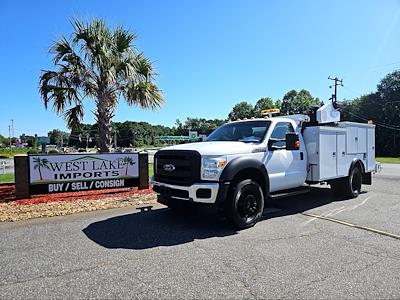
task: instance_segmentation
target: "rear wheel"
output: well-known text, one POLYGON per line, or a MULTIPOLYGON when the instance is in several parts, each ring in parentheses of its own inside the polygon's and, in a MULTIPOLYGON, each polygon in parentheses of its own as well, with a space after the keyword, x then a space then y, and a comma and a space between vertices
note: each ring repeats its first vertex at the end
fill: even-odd
POLYGON ((264 194, 259 184, 251 179, 247 179, 241 181, 234 185, 232 190, 225 203, 224 211, 227 218, 237 229, 244 229, 254 226, 261 217, 264 209, 264 194))
POLYGON ((360 167, 356 166, 351 169, 349 176, 335 180, 330 183, 334 194, 346 198, 344 199, 356 198, 361 191, 362 181, 362 172, 360 167))

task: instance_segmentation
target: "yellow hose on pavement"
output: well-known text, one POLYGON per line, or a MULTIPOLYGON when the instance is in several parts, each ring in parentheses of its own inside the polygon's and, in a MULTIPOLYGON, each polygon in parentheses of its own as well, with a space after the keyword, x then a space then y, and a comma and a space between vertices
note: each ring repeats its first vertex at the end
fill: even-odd
POLYGON ((333 222, 347 226, 364 230, 368 231, 382 235, 396 239, 400 240, 400 235, 395 234, 391 233, 381 230, 361 225, 355 224, 337 219, 329 217, 318 215, 317 215, 310 213, 299 213, 301 214, 308 217, 316 218, 333 222))

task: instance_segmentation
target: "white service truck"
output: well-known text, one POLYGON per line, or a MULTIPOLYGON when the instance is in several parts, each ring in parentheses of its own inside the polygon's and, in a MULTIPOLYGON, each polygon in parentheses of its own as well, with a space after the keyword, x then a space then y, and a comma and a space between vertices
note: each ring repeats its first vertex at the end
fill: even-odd
POLYGON ((372 172, 376 169, 375 152, 375 125, 350 122, 340 122, 340 113, 335 102, 312 109, 309 115, 293 115, 243 120, 226 123, 211 133, 205 142, 184 144, 167 147, 157 152, 154 158, 154 167, 153 190, 157 193, 158 201, 173 209, 177 209, 188 203, 198 203, 211 204, 223 209, 227 218, 236 228, 243 229, 253 226, 261 217, 265 201, 270 198, 302 193, 309 190, 311 184, 327 182, 335 194, 344 198, 355 198, 360 193, 362 184, 372 184, 372 172))

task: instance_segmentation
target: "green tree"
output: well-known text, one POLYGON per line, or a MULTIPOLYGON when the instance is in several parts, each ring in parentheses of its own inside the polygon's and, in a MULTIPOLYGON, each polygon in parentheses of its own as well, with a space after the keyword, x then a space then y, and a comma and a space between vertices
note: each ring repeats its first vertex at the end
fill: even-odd
POLYGON ((56 145, 67 144, 69 139, 69 134, 58 129, 53 129, 52 131, 48 132, 48 136, 50 137, 50 144, 56 145))
POLYGON ((85 148, 86 148, 87 144, 87 140, 88 142, 88 147, 91 148, 91 147, 95 147, 98 141, 98 125, 97 123, 92 125, 90 124, 83 124, 81 123, 73 128, 68 136, 69 138, 64 142, 68 141, 68 146, 72 147, 85 148))
POLYGON ((4 139, 5 141, 4 135, 3 137, 0 133, 0 145, 1 147, 4 143, 4 139))
POLYGON ((281 109, 282 103, 282 101, 280 100, 276 100, 275 103, 275 108, 280 109, 281 109))
POLYGON ((37 148, 38 145, 37 138, 34 136, 27 135, 23 133, 23 134, 20 135, 20 139, 22 143, 27 143, 29 148, 30 147, 37 148))
POLYGON ((175 135, 179 135, 178 136, 182 135, 186 135, 187 133, 187 129, 184 128, 184 124, 182 124, 182 122, 178 119, 176 119, 175 126, 175 135))
POLYGON ((254 108, 254 112, 256 117, 260 117, 261 116, 261 112, 262 110, 275 108, 274 103, 274 102, 271 98, 267 97, 262 97, 264 98, 260 98, 256 103, 254 108))
POLYGON ((399 117, 400 113, 400 71, 394 71, 383 78, 377 86, 377 91, 366 95, 363 95, 351 101, 347 101, 343 107, 341 116, 342 120, 346 120, 360 122, 365 122, 371 119, 376 125, 376 155, 381 156, 392 156, 396 157, 400 156, 400 121, 399 117))
MULTIPOLYGON (((10 145, 10 138, 4 138, 3 142, 4 144, 4 146, 9 147, 10 145)), ((11 139, 11 143, 12 145, 16 143, 17 142, 17 138, 16 137, 12 137, 11 139)))
POLYGON ((164 102, 161 92, 154 82, 154 70, 151 63, 144 54, 135 50, 134 42, 136 35, 119 26, 114 29, 108 28, 103 20, 96 19, 89 23, 85 23, 77 20, 72 21, 74 31, 70 39, 63 37, 54 43, 50 50, 54 57, 53 62, 57 69, 56 71, 43 71, 40 77, 40 92, 46 109, 51 102, 55 111, 59 114, 64 116, 69 127, 73 128, 82 121, 84 114, 84 99, 94 100, 96 107, 94 114, 98 125, 99 145, 102 152, 109 152, 111 130, 110 126, 118 101, 122 96, 128 104, 133 106, 137 105, 146 109, 155 109, 161 106, 164 102))
POLYGON ((249 103, 245 101, 242 101, 234 106, 228 116, 229 119, 233 120, 246 118, 250 118, 254 116, 254 110, 253 106, 249 103))
POLYGON ((310 110, 312 106, 320 103, 319 98, 314 98, 309 91, 303 89, 299 92, 292 90, 285 94, 282 100, 281 109, 281 113, 285 115, 294 114, 301 114, 306 113, 310 110))
POLYGON ((297 96, 297 92, 295 90, 291 90, 285 94, 282 100, 281 109, 281 113, 285 115, 293 113, 296 110, 294 104, 296 100, 295 100, 297 96))
POLYGON ((200 134, 204 134, 208 135, 209 134, 224 123, 226 122, 225 120, 217 119, 212 119, 208 120, 203 118, 187 118, 184 125, 183 126, 184 131, 184 135, 187 135, 189 131, 196 131, 200 134))

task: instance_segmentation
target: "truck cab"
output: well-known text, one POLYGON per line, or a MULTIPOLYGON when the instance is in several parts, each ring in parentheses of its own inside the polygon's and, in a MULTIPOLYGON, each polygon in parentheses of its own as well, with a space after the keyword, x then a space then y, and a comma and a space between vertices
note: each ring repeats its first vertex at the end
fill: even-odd
MULTIPOLYGON (((354 130, 352 126, 338 123, 331 125, 311 124, 309 116, 303 115, 242 120, 226 123, 211 133, 205 142, 176 145, 159 150, 155 155, 154 168, 153 189, 157 193, 158 201, 173 209, 178 209, 183 205, 196 203, 211 204, 223 209, 227 218, 236 228, 243 229, 253 226, 261 217, 266 200, 271 197, 284 194, 291 195, 296 192, 308 190, 310 184, 328 182, 336 194, 346 198, 356 197, 360 191, 362 182, 371 184, 371 172, 374 167, 373 163, 368 164, 369 151, 374 151, 374 143, 361 149, 365 153, 347 153, 345 139, 344 148, 338 152, 337 139, 342 147, 342 133, 344 139, 354 130), (325 159, 330 157, 330 164, 334 160, 335 172, 330 172, 330 176, 324 177, 325 172, 317 172, 326 169, 325 162, 320 160, 321 155, 325 159), (334 144, 323 144, 328 141, 336 140, 334 144), (336 167, 340 157, 340 168, 336 167), (338 169, 346 171, 339 174, 338 169)), ((374 125, 368 125, 371 130, 374 125)))

